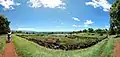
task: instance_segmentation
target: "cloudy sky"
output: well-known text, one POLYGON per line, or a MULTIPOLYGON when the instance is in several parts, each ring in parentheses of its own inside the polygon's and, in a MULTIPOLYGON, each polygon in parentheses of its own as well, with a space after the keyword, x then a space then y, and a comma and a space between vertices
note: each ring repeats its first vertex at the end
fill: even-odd
POLYGON ((11 22, 11 24, 10 26, 12 30, 20 30, 37 31, 67 31, 80 30, 88 28, 92 28, 91 27, 95 29, 98 28, 109 28, 109 19, 110 19, 109 15, 109 11, 111 6, 114 1, 115 0, 0 0, 0 14, 2 14, 8 17, 8 18, 11 22))

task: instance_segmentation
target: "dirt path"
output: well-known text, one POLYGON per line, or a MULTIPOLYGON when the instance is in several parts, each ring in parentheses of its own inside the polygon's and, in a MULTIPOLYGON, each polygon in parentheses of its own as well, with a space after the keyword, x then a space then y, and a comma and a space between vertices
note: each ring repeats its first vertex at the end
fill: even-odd
POLYGON ((2 57, 18 57, 18 54, 17 56, 16 51, 13 43, 12 42, 10 43, 6 43, 6 47, 2 55, 2 57))
POLYGON ((120 40, 117 40, 115 43, 114 52, 114 56, 112 57, 120 57, 120 40))

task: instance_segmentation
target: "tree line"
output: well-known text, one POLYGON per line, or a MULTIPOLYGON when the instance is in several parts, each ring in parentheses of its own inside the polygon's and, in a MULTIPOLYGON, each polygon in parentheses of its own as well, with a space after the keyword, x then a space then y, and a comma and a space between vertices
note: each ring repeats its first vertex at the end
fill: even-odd
POLYGON ((90 28, 86 29, 77 31, 69 32, 37 32, 31 31, 33 32, 25 31, 13 31, 11 32, 16 33, 29 34, 67 34, 80 33, 93 33, 104 34, 108 33, 108 29, 97 29, 90 28))
POLYGON ((108 33, 108 29, 97 29, 90 28, 86 29, 78 31, 73 31, 73 33, 94 33, 103 34, 108 33))

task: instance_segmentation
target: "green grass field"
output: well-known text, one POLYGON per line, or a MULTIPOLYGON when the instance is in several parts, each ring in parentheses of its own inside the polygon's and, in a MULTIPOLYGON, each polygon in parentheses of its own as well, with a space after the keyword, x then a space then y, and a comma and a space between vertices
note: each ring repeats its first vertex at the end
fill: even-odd
POLYGON ((6 42, 6 35, 0 35, 0 53, 4 50, 6 42))
POLYGON ((77 50, 66 51, 60 50, 56 50, 50 49, 40 46, 37 44, 32 42, 20 37, 13 35, 13 41, 15 45, 17 52, 19 55, 19 56, 24 57, 110 57, 112 54, 113 46, 114 42, 114 38, 108 38, 91 47, 83 49, 77 50))

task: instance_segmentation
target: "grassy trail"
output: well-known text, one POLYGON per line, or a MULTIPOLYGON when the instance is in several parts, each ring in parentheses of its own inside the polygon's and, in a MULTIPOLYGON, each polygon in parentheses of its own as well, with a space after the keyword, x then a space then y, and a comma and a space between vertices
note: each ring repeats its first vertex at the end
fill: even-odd
POLYGON ((15 48, 13 44, 14 43, 6 43, 7 37, 7 35, 0 35, 0 57, 17 57, 15 51, 16 53, 15 48))
POLYGON ((16 51, 13 43, 11 41, 10 43, 6 43, 6 48, 5 48, 3 53, 2 56, 3 57, 18 57, 16 53, 16 51))

